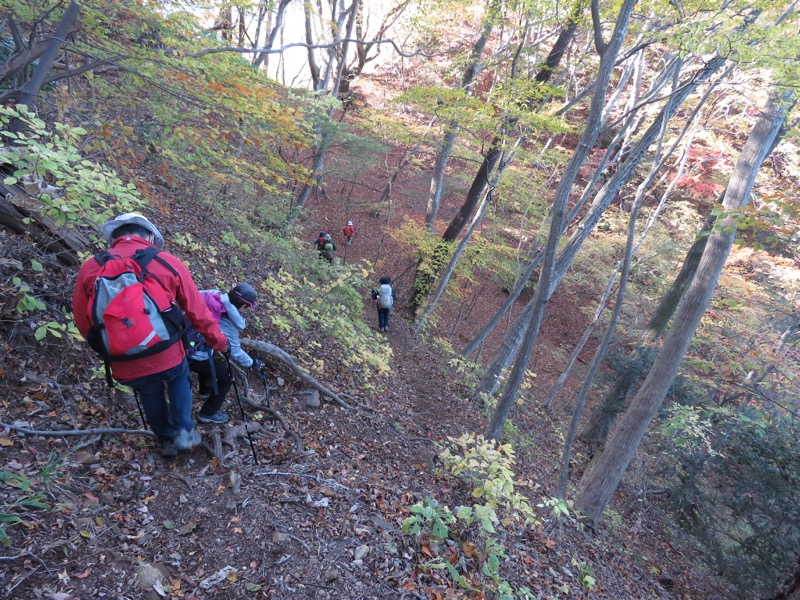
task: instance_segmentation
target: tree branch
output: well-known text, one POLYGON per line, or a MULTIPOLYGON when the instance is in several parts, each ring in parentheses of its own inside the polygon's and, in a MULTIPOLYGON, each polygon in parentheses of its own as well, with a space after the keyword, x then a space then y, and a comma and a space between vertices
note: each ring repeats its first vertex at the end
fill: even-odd
POLYGON ((124 434, 140 434, 150 436, 155 436, 151 431, 136 429, 112 428, 97 428, 82 430, 65 430, 61 431, 55 430, 36 430, 0 422, 0 427, 5 428, 28 435, 53 436, 81 436, 92 435, 115 434, 121 433, 124 434))
MULTIPOLYGON (((246 54, 256 53, 271 54, 279 54, 290 48, 299 47, 309 49, 329 49, 347 43, 351 43, 369 48, 375 45, 385 44, 389 44, 394 48, 398 55, 407 58, 418 56, 428 58, 432 58, 436 55, 428 54, 420 50, 410 53, 404 53, 399 47, 394 40, 377 40, 367 41, 349 38, 344 38, 328 44, 309 44, 301 42, 291 43, 279 48, 249 48, 233 46, 227 46, 215 48, 210 48, 194 53, 183 53, 180 57, 196 58, 211 54, 227 52, 246 54)), ((166 52, 173 53, 177 51, 174 50, 166 52)))

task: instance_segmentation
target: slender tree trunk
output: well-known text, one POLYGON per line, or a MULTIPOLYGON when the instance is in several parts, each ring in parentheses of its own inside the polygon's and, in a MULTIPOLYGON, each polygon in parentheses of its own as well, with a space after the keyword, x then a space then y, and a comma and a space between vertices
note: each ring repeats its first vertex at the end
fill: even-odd
MULTIPOLYGON (((679 303, 693 278, 705 249, 709 233, 712 229, 716 219, 715 214, 709 214, 705 220, 699 234, 687 253, 677 276, 668 290, 662 297, 642 335, 642 341, 646 343, 654 343, 667 326, 679 303)), ((724 197, 725 191, 720 196, 718 202, 724 197)))
MULTIPOLYGON (((266 49, 272 49, 276 39, 283 25, 283 21, 286 9, 291 0, 281 0, 278 4, 273 24, 264 46, 266 49)), ((253 65, 255 69, 259 69, 262 65, 267 69, 269 65, 269 52, 262 52, 257 55, 253 65)), ((310 22, 307 24, 310 26, 310 22)))
MULTIPOLYGON (((474 179, 468 191, 464 202, 451 221, 443 235, 443 239, 447 241, 453 241, 458 237, 477 206, 492 178, 492 174, 500 161, 503 154, 503 143, 505 136, 501 134, 494 138, 474 179)), ((567 20, 542 67, 534 78, 537 83, 543 84, 548 82, 559 65, 574 35, 585 7, 585 0, 576 0, 567 20)), ((515 122, 510 120, 500 128, 504 131, 512 130, 515 122)), ((528 109, 533 110, 536 104, 536 100, 529 100, 528 109)))
POLYGON ((613 289, 613 285, 617 278, 618 270, 616 268, 610 277, 599 302, 598 307, 591 321, 584 331, 583 335, 574 349, 562 373, 550 393, 544 404, 545 408, 550 408, 555 399, 566 381, 574 365, 593 332, 605 309, 613 289))
MULTIPOLYGON (((76 20, 80 11, 79 5, 73 1, 67 7, 55 31, 39 61, 32 76, 24 85, 16 102, 32 109, 41 88, 44 83, 49 71, 53 64, 76 20)), ((14 119, 10 125, 10 130, 15 133, 19 133, 26 127, 20 119, 14 119)))
POLYGON ((440 298, 444 292, 460 257, 477 227, 481 222, 490 203, 492 198, 493 190, 490 188, 487 192, 486 197, 482 203, 469 229, 460 242, 454 253, 447 267, 431 300, 414 326, 414 333, 418 334, 425 325, 428 320, 435 309, 440 298))
MULTIPOLYGON (((332 89, 335 97, 339 98, 341 93, 342 78, 346 67, 347 56, 350 42, 344 41, 341 48, 341 52, 337 64, 335 81, 332 89)), ((345 41, 351 39, 357 15, 359 11, 359 0, 354 0, 346 12, 347 16, 347 25, 344 36, 345 41)))
MULTIPOLYGON (((726 63, 726 59, 719 57, 712 59, 699 70, 683 80, 672 100, 663 108, 656 119, 627 154, 617 170, 596 195, 587 213, 578 225, 559 255, 550 284, 549 296, 564 276, 585 240, 590 234, 618 193, 631 177, 649 147, 657 137, 663 120, 671 118, 674 112, 697 87, 705 82, 726 63)), ((477 387, 476 394, 493 393, 497 386, 497 378, 502 370, 501 365, 508 365, 520 348, 525 327, 524 323, 528 320, 533 306, 531 301, 516 320, 507 337, 513 338, 504 341, 498 354, 477 387), (505 356, 506 352, 512 352, 512 357, 505 356)))
MULTIPOLYGON (((682 361, 691 339, 707 307, 735 237, 736 223, 732 217, 725 217, 710 236, 696 274, 680 306, 673 325, 665 337, 664 344, 644 382, 608 442, 605 450, 587 475, 575 505, 593 523, 598 523, 607 504, 617 487, 652 419, 661 405, 682 361)), ((729 211, 748 205, 756 176, 785 119, 785 108, 791 98, 787 92, 782 100, 775 93, 771 96, 746 142, 732 174, 722 206, 729 211)))
POLYGON ((539 265, 543 257, 541 253, 541 246, 538 246, 530 263, 523 274, 519 278, 515 286, 501 307, 487 324, 475 337, 462 352, 463 357, 468 357, 477 351, 477 350, 511 307, 530 280, 535 270, 539 265))
MULTIPOLYGON (((550 296, 550 281, 553 276, 556 254, 562 233, 563 223, 571 189, 581 166, 593 147, 599 136, 605 94, 598 91, 592 99, 585 129, 557 187, 551 212, 551 223, 539 284, 533 300, 533 308, 530 320, 526 325, 526 334, 521 353, 517 356, 504 391, 485 434, 495 440, 499 439, 508 416, 515 401, 540 329, 544 308, 550 296)), ((610 41, 600 48, 602 58, 598 73, 596 89, 605 91, 614 68, 616 59, 627 32, 630 17, 637 0, 623 0, 610 41)))
MULTIPOLYGON (((498 134, 492 143, 467 193, 465 201, 458 211, 442 236, 443 248, 458 237, 483 196, 487 186, 498 180, 499 176, 508 164, 514 153, 506 154, 502 144, 506 134, 498 134)), ((563 57, 575 32, 579 18, 583 10, 584 0, 576 0, 566 26, 561 31, 544 64, 534 79, 543 84, 549 80, 563 57)), ((439 250, 430 257, 430 263, 424 272, 420 271, 424 259, 418 261, 413 294, 407 306, 414 318, 423 298, 431 288, 437 272, 442 268, 446 254, 439 250)), ((515 120, 509 120, 501 128, 502 132, 512 130, 515 120)), ((525 141, 525 133, 518 137, 514 147, 518 147, 525 141)), ((529 110, 533 110, 535 102, 531 99, 528 103, 529 110)))
MULTIPOLYGON (((662 124, 662 128, 652 167, 648 175, 638 188, 635 200, 630 214, 625 253, 620 272, 620 282, 614 308, 605 334, 595 353, 577 400, 565 442, 556 494, 557 498, 565 498, 568 479, 571 451, 581 417, 593 383, 595 375, 603 361, 616 329, 616 325, 622 310, 631 262, 636 250, 635 244, 636 224, 638 214, 647 192, 655 179, 664 162, 661 155, 661 148, 666 132, 668 122, 665 118, 662 124)), ((678 74, 676 70, 672 89, 673 93, 678 82, 678 74)), ((675 144, 670 151, 674 150, 675 144)))
POLYGON ((303 5, 304 11, 305 41, 307 45, 307 50, 308 64, 312 85, 312 89, 317 90, 322 89, 319 66, 317 65, 315 51, 312 46, 315 42, 313 32, 313 20, 312 5, 310 1, 306 0, 303 5))
MULTIPOLYGON (((430 192, 427 205, 425 221, 429 231, 434 233, 436 220, 440 206, 444 179, 446 167, 452 152, 460 127, 458 121, 450 121, 447 125, 444 138, 437 154, 430 186, 430 192)), ((492 31, 498 7, 498 1, 494 0, 488 8, 479 37, 475 42, 470 54, 470 59, 463 74, 460 89, 470 96, 472 86, 483 67, 482 56, 492 31)))

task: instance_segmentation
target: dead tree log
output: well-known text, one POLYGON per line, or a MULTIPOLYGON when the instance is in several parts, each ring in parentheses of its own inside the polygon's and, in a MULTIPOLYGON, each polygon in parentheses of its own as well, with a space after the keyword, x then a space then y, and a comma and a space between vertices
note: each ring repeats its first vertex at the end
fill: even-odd
POLYGON ((78 257, 78 251, 83 250, 91 245, 91 240, 82 233, 77 228, 65 226, 58 226, 53 219, 42 214, 43 207, 40 202, 22 192, 17 188, 0 183, 0 224, 20 234, 29 235, 37 245, 46 251, 54 254, 63 263, 69 266, 78 266, 82 263, 78 257))
POLYGON ((242 339, 240 344, 244 347, 253 349, 272 358, 276 359, 294 375, 299 379, 308 385, 318 390, 323 397, 329 398, 345 409, 352 409, 353 407, 347 403, 338 395, 330 390, 315 378, 304 371, 289 354, 277 346, 270 343, 259 340, 242 339))

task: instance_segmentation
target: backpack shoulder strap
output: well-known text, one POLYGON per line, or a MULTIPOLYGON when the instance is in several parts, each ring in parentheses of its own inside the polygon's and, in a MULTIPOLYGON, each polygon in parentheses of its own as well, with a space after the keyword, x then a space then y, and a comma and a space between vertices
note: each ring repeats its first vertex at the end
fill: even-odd
POLYGON ((111 253, 107 250, 103 250, 94 257, 96 261, 101 267, 105 265, 107 261, 111 259, 112 257, 111 253))
POLYGON ((147 265, 154 259, 168 269, 173 275, 177 277, 179 276, 176 270, 164 259, 158 256, 161 251, 153 246, 147 248, 142 250, 137 250, 132 257, 139 265, 143 272, 147 272, 147 265))

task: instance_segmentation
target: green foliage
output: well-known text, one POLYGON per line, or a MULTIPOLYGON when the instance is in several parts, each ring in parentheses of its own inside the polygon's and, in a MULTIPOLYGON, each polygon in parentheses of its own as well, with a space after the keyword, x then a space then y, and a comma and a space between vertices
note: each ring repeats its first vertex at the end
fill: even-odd
POLYGON ((46 309, 46 305, 41 300, 30 294, 32 288, 19 277, 14 277, 11 281, 17 292, 21 296, 16 306, 16 311, 22 315, 26 315, 34 311, 42 311, 46 309))
MULTIPOLYGON (((514 453, 511 445, 500 445, 473 434, 466 434, 459 438, 448 438, 450 444, 439 455, 446 470, 469 485, 471 502, 451 509, 428 497, 410 508, 412 515, 403 522, 403 532, 415 534, 425 534, 439 540, 448 540, 456 530, 458 540, 473 539, 481 549, 480 553, 470 552, 480 557, 480 573, 489 580, 483 586, 501 598, 533 598, 527 588, 515 590, 502 577, 500 570, 501 559, 508 557, 498 538, 498 529, 516 523, 529 526, 538 524, 535 514, 527 499, 514 491, 513 471, 514 453)), ((455 585, 478 592, 474 580, 461 573, 445 556, 440 555, 419 565, 425 569, 447 570, 455 585)))
POLYGON ((661 473, 670 489, 670 506, 680 527, 704 550, 710 562, 720 574, 740 589, 750 589, 754 596, 761 596, 772 590, 795 561, 795 544, 786 542, 796 540, 800 534, 800 486, 796 475, 800 472, 800 446, 794 416, 782 411, 749 407, 737 413, 728 409, 699 413, 701 419, 685 418, 686 410, 677 412, 686 426, 684 431, 675 430, 677 417, 670 418, 660 430, 668 434, 660 443, 663 454, 661 473))
POLYGON ((18 134, 8 130, 0 131, 7 141, 0 149, 0 164, 7 164, 12 170, 12 175, 5 178, 6 185, 20 184, 33 200, 26 199, 32 209, 39 208, 44 216, 52 218, 56 225, 81 225, 87 220, 98 222, 110 217, 113 212, 131 210, 141 205, 141 199, 133 184, 124 184, 112 169, 84 158, 79 149, 80 138, 87 133, 85 129, 56 122, 52 128, 22 105, 14 109, 0 106, 0 124, 7 127, 14 118, 25 123, 26 129, 18 134))
POLYGON ((493 509, 500 507, 511 510, 527 524, 535 523, 535 514, 527 499, 514 491, 514 474, 512 468, 515 462, 514 449, 510 444, 498 444, 492 440, 485 440, 482 435, 466 434, 459 438, 449 438, 450 445, 439 454, 446 469, 456 476, 475 486, 471 495, 477 499, 482 498, 486 506, 493 509))
POLYGON ((61 473, 65 465, 64 457, 59 457, 52 451, 46 462, 33 480, 28 474, 0 471, 0 486, 7 488, 6 502, 0 506, 0 543, 10 547, 9 527, 19 525, 28 528, 36 527, 36 519, 29 513, 33 510, 40 510, 67 509, 68 507, 47 501, 47 493, 51 490, 55 480, 61 473))
MULTIPOLYGON (((382 374, 388 372, 391 349, 372 333, 362 320, 363 302, 359 290, 369 289, 369 272, 356 266, 329 268, 329 280, 322 284, 316 284, 307 279, 300 279, 283 270, 261 283, 269 293, 270 299, 276 310, 271 313, 271 321, 274 328, 289 339, 299 337, 299 331, 311 329, 319 331, 323 339, 335 340, 344 352, 334 352, 331 347, 321 347, 319 343, 298 344, 297 354, 315 371, 322 372, 326 368, 324 356, 340 356, 343 364, 348 368, 361 373, 365 380, 370 380, 375 373, 382 374)), ((314 259, 318 263, 324 262, 314 259)))
POLYGON ((568 502, 564 499, 552 497, 545 497, 538 506, 544 508, 548 508, 552 517, 556 521, 560 521, 563 519, 571 519, 571 511, 568 502))
POLYGON ((712 447, 713 434, 715 430, 713 419, 719 415, 725 415, 729 411, 722 409, 715 409, 682 405, 676 405, 665 409, 658 430, 660 435, 683 452, 688 453, 702 451, 713 457, 718 452, 712 447))
POLYGON ((584 562, 573 559, 571 564, 578 570, 578 580, 581 586, 587 591, 591 592, 596 585, 596 581, 593 575, 594 571, 592 566, 584 562))

